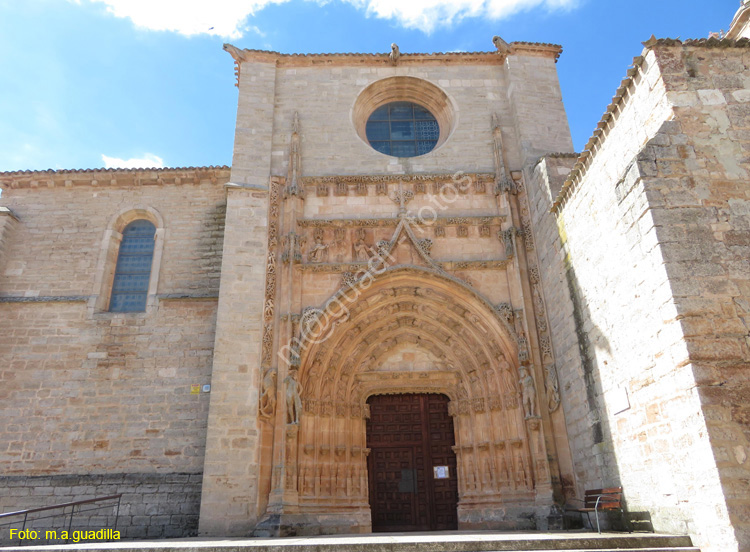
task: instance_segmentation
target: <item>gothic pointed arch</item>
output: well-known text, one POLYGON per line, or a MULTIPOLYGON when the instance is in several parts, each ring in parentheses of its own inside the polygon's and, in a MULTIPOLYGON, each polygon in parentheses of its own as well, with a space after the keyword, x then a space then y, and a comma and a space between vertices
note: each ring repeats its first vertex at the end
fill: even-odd
POLYGON ((450 397, 449 412, 454 418, 459 484, 459 508, 475 508, 479 504, 499 505, 511 495, 515 502, 534 499, 535 481, 548 478, 546 460, 535 469, 533 451, 526 423, 530 417, 521 404, 517 339, 488 301, 461 281, 430 267, 398 266, 369 279, 364 275, 353 285, 341 290, 313 315, 309 311, 300 319, 300 335, 315 326, 314 337, 302 341, 298 359, 303 413, 299 421, 296 489, 302 511, 359 507, 363 512, 368 509, 365 422, 369 414, 367 400, 371 395, 402 393, 441 393, 450 397))

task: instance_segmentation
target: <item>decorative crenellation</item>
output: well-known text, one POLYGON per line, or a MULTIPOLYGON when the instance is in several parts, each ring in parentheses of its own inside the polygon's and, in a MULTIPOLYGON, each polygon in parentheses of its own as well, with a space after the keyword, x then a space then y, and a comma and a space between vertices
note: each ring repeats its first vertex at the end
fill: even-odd
MULTIPOLYGON (((316 219, 298 219, 297 224, 301 228, 312 227, 332 228, 345 227, 362 228, 385 227, 396 227, 399 223, 399 219, 391 217, 386 218, 316 219)), ((418 218, 410 219, 410 224, 439 228, 452 227, 460 225, 486 227, 501 225, 507 218, 503 215, 495 216, 477 215, 479 216, 448 217, 426 220, 418 218)))
MULTIPOLYGON (((356 183, 360 182, 368 184, 384 183, 398 185, 398 183, 431 182, 437 182, 446 184, 457 181, 455 173, 445 174, 423 174, 401 175, 361 175, 339 176, 307 176, 302 179, 305 186, 313 186, 319 184, 331 185, 341 181, 349 183, 356 183)), ((490 173, 461 173, 461 179, 468 178, 472 180, 480 180, 486 182, 492 182, 495 176, 490 173)))
POLYGON ((369 187, 374 186, 374 195, 389 195, 389 188, 411 183, 411 188, 403 191, 413 194, 425 194, 429 192, 435 195, 446 193, 453 187, 452 193, 466 194, 470 192, 477 194, 486 194, 488 184, 494 181, 494 175, 482 173, 474 173, 466 174, 462 173, 459 179, 454 174, 383 176, 335 176, 305 177, 302 181, 305 188, 314 188, 317 197, 328 197, 331 193, 335 196, 347 196, 351 193, 358 196, 366 196, 370 194, 369 187))

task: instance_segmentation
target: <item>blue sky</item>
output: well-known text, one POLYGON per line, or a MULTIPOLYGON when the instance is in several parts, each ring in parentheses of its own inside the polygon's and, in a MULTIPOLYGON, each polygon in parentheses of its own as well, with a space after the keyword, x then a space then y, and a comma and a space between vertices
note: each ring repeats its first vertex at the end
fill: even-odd
POLYGON ((565 49, 558 65, 562 91, 576 150, 582 149, 633 59, 653 32, 657 37, 705 38, 709 32, 727 29, 740 1, 731 0, 210 0, 0 0, 0 171, 93 168, 108 166, 158 166, 175 167, 231 164, 237 98, 231 57, 221 49, 225 41, 241 48, 269 49, 286 53, 351 52, 389 52, 391 42, 397 42, 402 52, 493 51, 491 37, 496 34, 507 40, 561 43, 565 49))

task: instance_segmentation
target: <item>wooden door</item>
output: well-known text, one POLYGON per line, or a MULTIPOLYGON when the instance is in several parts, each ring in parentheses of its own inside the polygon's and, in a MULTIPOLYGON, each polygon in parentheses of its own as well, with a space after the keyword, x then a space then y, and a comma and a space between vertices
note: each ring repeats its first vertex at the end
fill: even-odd
POLYGON ((373 531, 416 531, 457 529, 457 499, 456 458, 451 448, 454 444, 453 424, 447 409, 449 399, 444 395, 426 394, 372 396, 369 400, 371 414, 367 424, 367 445, 371 450, 368 460, 369 489, 373 531), (435 467, 440 468, 436 479, 435 467))

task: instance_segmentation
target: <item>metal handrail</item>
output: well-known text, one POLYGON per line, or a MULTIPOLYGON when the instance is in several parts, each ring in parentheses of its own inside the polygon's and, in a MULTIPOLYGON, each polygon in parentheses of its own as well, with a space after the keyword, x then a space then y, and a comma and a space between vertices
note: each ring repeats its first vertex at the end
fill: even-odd
POLYGON ((116 531, 122 494, 119 494, 78 501, 63 503, 56 505, 22 510, 0 514, 0 520, 16 516, 23 516, 23 520, 11 521, 7 521, 0 523, 0 527, 22 523, 22 531, 26 529, 26 525, 29 521, 33 522, 56 517, 71 515, 68 524, 68 536, 66 543, 69 541, 69 537, 73 522, 73 518, 76 513, 90 512, 112 507, 113 505, 100 506, 81 510, 81 506, 110 500, 117 500, 115 513, 114 526, 113 531, 116 531), (61 509, 61 513, 29 519, 29 514, 52 510, 61 509), (64 512, 67 507, 72 509, 68 512, 64 512), (76 512, 76 507, 78 507, 78 511, 76 512))
POLYGON ((22 510, 0 514, 0 519, 6 517, 17 515, 27 514, 42 511, 67 507, 107 500, 120 499, 123 494, 117 494, 104 497, 100 497, 86 500, 64 503, 58 505, 22 510))

